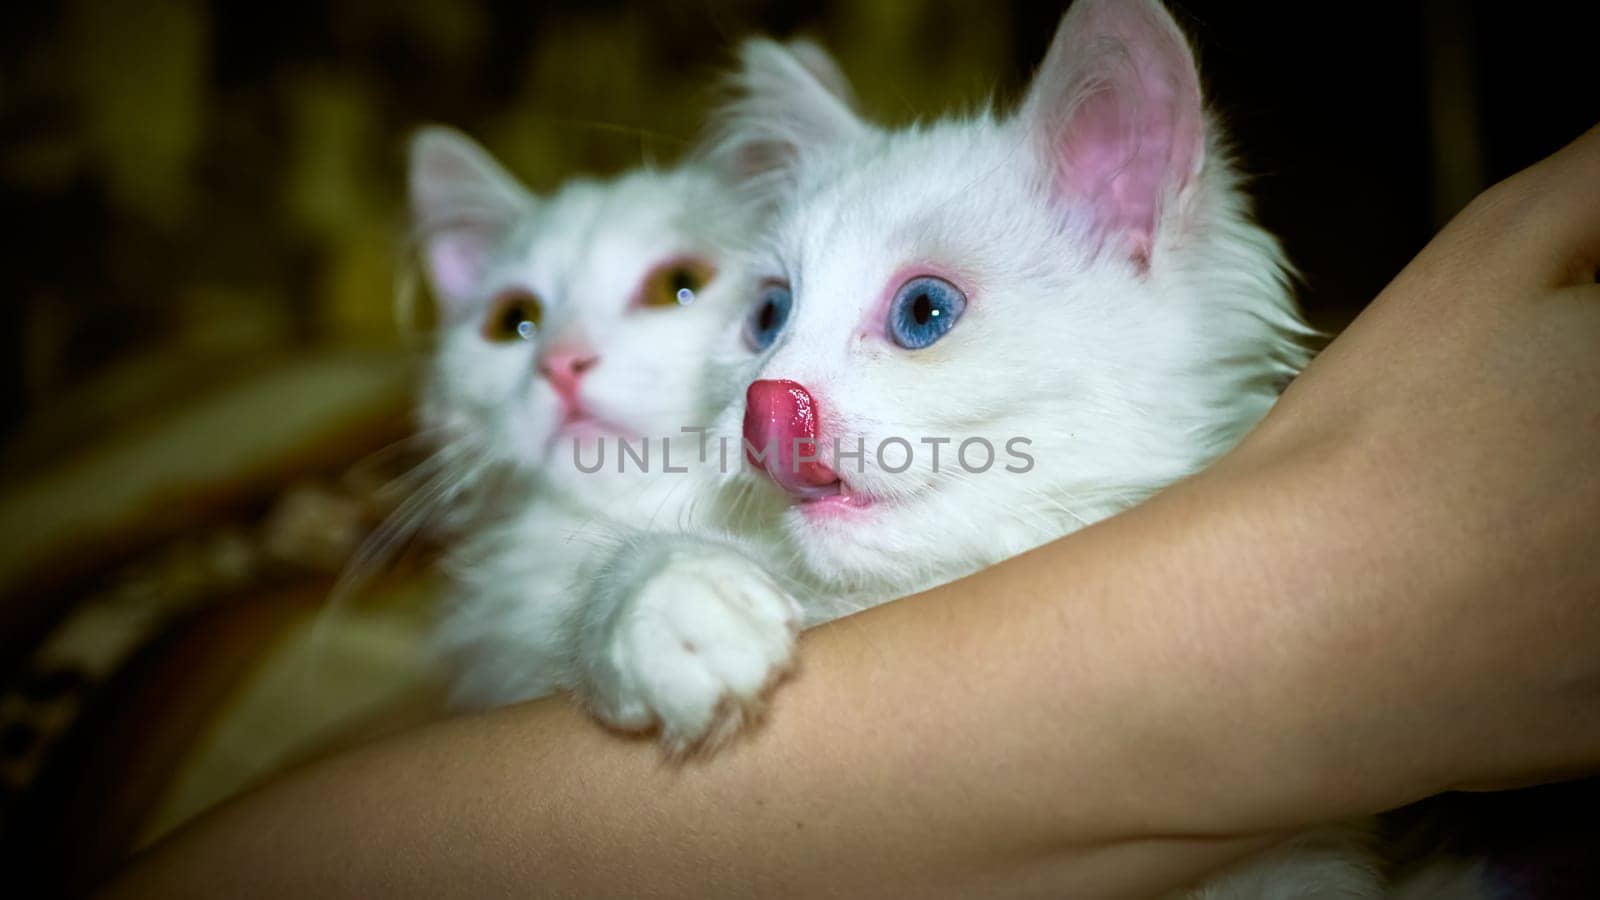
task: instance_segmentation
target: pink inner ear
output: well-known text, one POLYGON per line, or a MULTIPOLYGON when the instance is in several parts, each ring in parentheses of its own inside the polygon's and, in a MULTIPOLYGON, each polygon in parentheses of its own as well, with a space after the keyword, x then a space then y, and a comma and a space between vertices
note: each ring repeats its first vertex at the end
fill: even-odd
POLYGON ((1101 230, 1126 234, 1132 241, 1132 252, 1147 256, 1163 202, 1185 185, 1198 149, 1198 130, 1180 122, 1171 97, 1158 97, 1159 89, 1131 96, 1109 85, 1082 99, 1057 147, 1059 188, 1069 195, 1089 201, 1101 230))
POLYGON ((532 199, 482 149, 466 137, 446 129, 432 128, 421 132, 412 140, 409 180, 410 202, 413 224, 420 241, 420 255, 435 298, 445 314, 457 314, 463 306, 476 299, 499 243, 532 207, 532 199))
POLYGON ((484 236, 471 229, 461 229, 429 237, 427 241, 425 255, 428 274, 435 293, 440 301, 456 307, 467 301, 484 275, 488 257, 484 236))
POLYGON ((1040 132, 1050 137, 1056 187, 1068 205, 1089 204, 1097 231, 1104 237, 1119 235, 1128 254, 1146 262, 1164 210, 1198 172, 1203 150, 1203 125, 1198 79, 1186 41, 1160 5, 1152 0, 1078 0, 1065 18, 1030 97, 1030 114, 1044 118, 1040 132))

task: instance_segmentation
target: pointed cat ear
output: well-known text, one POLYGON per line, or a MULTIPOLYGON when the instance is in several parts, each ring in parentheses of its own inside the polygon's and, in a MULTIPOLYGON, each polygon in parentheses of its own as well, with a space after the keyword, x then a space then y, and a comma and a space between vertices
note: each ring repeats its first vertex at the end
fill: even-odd
POLYGON ((854 111, 854 99, 847 80, 827 52, 812 42, 797 40, 783 45, 767 39, 750 39, 740 47, 741 64, 731 79, 735 99, 721 110, 714 121, 714 136, 706 152, 715 166, 738 182, 769 184, 782 181, 799 158, 809 150, 849 139, 867 127, 854 111))
POLYGON ((831 97, 840 104, 851 119, 855 118, 855 100, 853 88, 833 57, 822 46, 804 38, 791 40, 782 46, 831 97))
POLYGON ((417 132, 411 139, 409 151, 409 189, 413 231, 420 245, 426 273, 436 298, 446 312, 458 310, 475 296, 499 243, 533 207, 533 197, 477 143, 453 129, 433 125, 417 132))
POLYGON ((1047 163, 1058 199, 1075 208, 1087 203, 1095 231, 1106 244, 1118 246, 1142 265, 1147 262, 1157 229, 1199 173, 1204 160, 1204 119, 1198 76, 1188 41, 1158 0, 1077 0, 1065 15, 1019 114, 1047 163))

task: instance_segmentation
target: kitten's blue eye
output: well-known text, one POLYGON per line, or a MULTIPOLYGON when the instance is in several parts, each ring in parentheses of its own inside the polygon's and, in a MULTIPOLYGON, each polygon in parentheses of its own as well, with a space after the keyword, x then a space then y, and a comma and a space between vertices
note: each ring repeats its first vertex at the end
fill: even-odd
POLYGON ((763 288, 760 299, 746 322, 745 337, 747 343, 754 351, 762 351, 771 346, 785 326, 792 304, 791 291, 786 285, 770 284, 763 288))
POLYGON ((963 293, 951 283, 933 276, 921 276, 908 281, 899 289, 890 306, 887 319, 887 329, 890 338, 901 347, 914 350, 926 347, 941 339, 955 324, 966 308, 967 300, 963 293))

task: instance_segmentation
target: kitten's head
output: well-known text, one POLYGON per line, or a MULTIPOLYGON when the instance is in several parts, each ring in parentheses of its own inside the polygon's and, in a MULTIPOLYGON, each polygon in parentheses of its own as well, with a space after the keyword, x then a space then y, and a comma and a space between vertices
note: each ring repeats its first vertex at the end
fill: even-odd
POLYGON ((751 357, 719 361, 728 379, 747 385, 747 402, 719 424, 769 453, 747 477, 776 484, 792 497, 785 527, 815 571, 856 583, 905 585, 960 574, 1110 514, 1193 471, 1234 443, 1270 406, 1281 383, 1304 363, 1299 320, 1277 243, 1254 223, 1203 104, 1190 48, 1178 27, 1155 0, 1079 0, 1067 13, 1020 109, 1006 118, 986 114, 888 133, 859 120, 803 62, 772 42, 752 42, 745 51, 745 99, 726 117, 725 152, 764 161, 749 182, 778 213, 744 335, 751 357), (822 460, 808 461, 812 437, 822 460))
POLYGON ((670 171, 636 170, 609 181, 573 180, 547 199, 533 197, 471 140, 446 128, 420 131, 411 144, 410 187, 413 222, 425 272, 439 307, 439 343, 423 400, 423 424, 472 460, 540 474, 551 484, 581 494, 616 487, 614 467, 586 475, 574 463, 575 443, 591 461, 599 440, 678 434, 682 425, 706 421, 699 403, 707 345, 752 289, 738 264, 723 250, 744 228, 741 209, 726 202, 727 188, 706 166, 688 166, 670 171))

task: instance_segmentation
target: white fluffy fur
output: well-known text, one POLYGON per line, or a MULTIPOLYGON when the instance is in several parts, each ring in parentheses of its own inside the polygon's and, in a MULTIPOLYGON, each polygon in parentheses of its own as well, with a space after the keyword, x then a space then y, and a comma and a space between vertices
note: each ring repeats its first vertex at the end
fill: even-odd
MULTIPOLYGON (((412 143, 412 198, 420 248, 444 318, 421 410, 425 427, 440 443, 452 493, 478 500, 479 515, 447 562, 455 588, 435 643, 455 667, 454 700, 469 707, 499 704, 574 688, 604 720, 629 729, 664 723, 667 740, 686 744, 707 732, 719 715, 753 705, 789 656, 798 613, 789 597, 760 572, 749 573, 731 589, 713 574, 719 562, 715 547, 697 539, 695 556, 675 554, 669 540, 638 548, 626 536, 681 528, 707 490, 704 476, 663 476, 660 439, 673 435, 674 465, 696 459, 697 438, 679 433, 682 425, 709 420, 700 402, 726 404, 727 398, 701 381, 709 346, 753 288, 738 259, 726 251, 751 227, 753 212, 730 201, 725 182, 705 166, 633 172, 608 182, 574 180, 548 199, 534 199, 469 139, 444 129, 428 129, 412 143), (651 441, 651 471, 618 471, 615 435, 606 435, 607 466, 593 474, 578 470, 571 437, 560 433, 561 405, 556 391, 537 369, 541 354, 558 343, 586 342, 599 362, 583 376, 583 404, 617 430, 651 441), (686 255, 713 264, 718 274, 688 307, 641 308, 634 302, 641 281, 655 266, 686 255), (534 341, 489 342, 481 331, 494 297, 513 289, 532 291, 545 306, 543 327, 534 341)), ((593 441, 584 443, 584 465, 594 461, 593 441)))
MULTIPOLYGON (((641 433, 666 434, 716 411, 712 434, 739 440, 744 386, 757 377, 801 382, 820 402, 825 436, 876 444, 888 436, 1030 440, 1031 472, 964 474, 948 464, 937 474, 923 445, 910 472, 884 472, 868 452, 864 470, 843 472, 851 488, 874 497, 873 506, 837 516, 808 516, 786 502, 763 476, 732 474, 713 503, 705 478, 597 479, 528 450, 543 445, 553 403, 528 376, 527 349, 480 348, 466 331, 447 337, 429 410, 444 432, 524 471, 543 471, 547 486, 456 557, 465 602, 444 633, 468 660, 461 695, 493 703, 574 687, 605 720, 626 727, 659 726, 673 748, 709 741, 737 727, 792 658, 791 631, 959 577, 1118 512, 1213 461, 1257 422, 1308 356, 1279 244, 1255 223, 1215 127, 1201 109, 1186 41, 1155 0, 1078 0, 1021 109, 886 132, 855 116, 843 78, 817 48, 748 43, 733 103, 706 160, 741 177, 741 213, 713 223, 683 214, 688 174, 631 176, 612 186, 578 185, 531 210, 496 256, 495 278, 552 279, 569 293, 562 311, 614 343, 602 357, 627 362, 597 398, 607 416, 641 433), (1152 105, 1130 108, 1129 121, 1154 121, 1173 96, 1180 113, 1173 134, 1194 136, 1153 200, 1154 218, 1129 212, 1116 222, 1154 222, 1144 234, 1106 233, 1100 206, 1131 161, 1074 195, 1059 152, 1078 114, 1132 83, 1152 105), (671 337, 617 307, 662 241, 700 239, 718 256, 729 305, 750 301, 765 278, 793 286, 794 312, 775 345, 753 356, 740 345, 738 324, 687 318, 671 337), (971 302, 945 339, 913 353, 883 339, 882 305, 895 280, 929 272, 960 282, 971 302), (750 247, 752 217, 770 215, 775 223, 750 247)), ((1357 840, 1342 831, 1309 834, 1197 890, 1195 897, 1375 897, 1378 880, 1357 840)))
MULTIPOLYGON (((775 575, 795 592, 809 625, 956 578, 1114 514, 1217 458, 1262 417, 1306 359, 1305 328, 1291 297, 1287 268, 1276 240, 1257 225, 1213 123, 1201 108, 1187 43, 1154 0, 1078 0, 1019 113, 941 121, 900 131, 885 131, 856 118, 817 63, 769 42, 750 43, 737 83, 744 95, 728 111, 713 156, 746 174, 751 206, 775 211, 775 223, 750 263, 754 276, 791 285, 794 311, 773 347, 752 357, 725 334, 712 367, 735 391, 754 379, 788 379, 804 385, 818 402, 824 440, 942 437, 1028 438, 1036 466, 1027 474, 963 474, 948 464, 936 475, 925 447, 908 473, 889 473, 868 453, 864 471, 840 470, 850 489, 873 497, 873 506, 839 515, 809 515, 793 504, 770 523, 780 548, 742 561, 745 570, 775 575), (1197 144, 1175 149, 1149 234, 1105 234, 1098 200, 1116 191, 1065 190, 1058 147, 1077 125, 1076 111, 1118 89, 1130 91, 1128 121, 1143 121, 1163 98, 1193 96, 1193 109, 1179 110, 1197 144), (904 278, 928 272, 961 284, 970 300, 964 316, 938 344, 910 352, 884 339, 883 299, 904 278), (1172 81, 1152 85, 1151 59, 1176 67, 1172 81)), ((1196 898, 1372 897, 1380 892, 1378 876, 1354 831, 1313 832, 1195 891, 1196 898)), ((707 544, 706 561, 726 581, 751 577, 720 541, 707 544)), ((774 488, 763 476, 742 472, 729 481, 735 496, 772 495, 774 488)), ((739 436, 742 404, 725 408, 714 433, 739 436)), ((696 552, 682 537, 666 537, 677 558, 696 552)))
MULTIPOLYGON (((1276 239, 1251 221, 1239 181, 1210 128, 1205 167, 1186 193, 1180 219, 1161 232, 1148 271, 1091 247, 1074 212, 1051 200, 1047 167, 1032 147, 1040 125, 1022 116, 1001 120, 989 113, 892 132, 830 118, 823 124, 765 124, 752 141, 798 140, 787 175, 758 184, 780 211, 764 251, 752 264, 759 276, 792 283, 795 311, 774 348, 752 362, 735 350, 716 361, 726 380, 789 379, 805 385, 819 398, 832 435, 865 439, 869 449, 885 436, 1029 438, 1036 466, 1029 474, 935 475, 928 451, 907 474, 882 473, 869 452, 864 472, 845 479, 882 499, 865 517, 816 522, 790 511, 785 527, 814 578, 841 590, 862 591, 875 602, 969 573, 1123 509, 1205 464, 1233 445, 1270 407, 1282 386, 1306 361, 1305 328, 1291 298, 1287 268, 1276 239), (891 277, 920 265, 960 273, 972 296, 967 314, 945 339, 912 354, 880 339, 874 314, 891 277)), ((754 119, 757 111, 829 109, 824 87, 812 81, 816 99, 806 104, 793 84, 775 97, 751 94, 731 114, 735 122, 754 119)), ((761 42, 746 51, 746 65, 773 69, 741 80, 757 87, 800 71, 777 45, 761 42)), ((738 435, 742 406, 726 409, 716 431, 738 435)), ((723 142, 738 145, 737 128, 723 142)))

